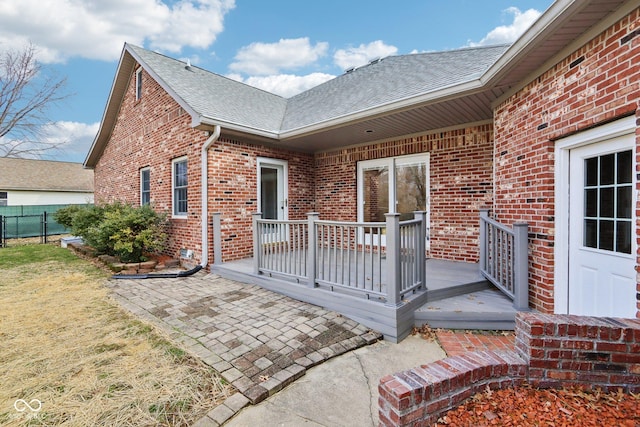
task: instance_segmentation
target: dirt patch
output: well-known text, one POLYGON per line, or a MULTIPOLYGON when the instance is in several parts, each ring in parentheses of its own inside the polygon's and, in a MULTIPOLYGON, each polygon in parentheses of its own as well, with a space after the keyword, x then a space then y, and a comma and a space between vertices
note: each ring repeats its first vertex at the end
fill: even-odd
MULTIPOLYGON (((101 285, 106 274, 81 260, 71 264, 57 260, 14 268, 0 268, 0 391, 0 425, 58 425, 62 424, 106 426, 119 425, 190 425, 217 405, 233 391, 215 372, 196 358, 191 357, 152 327, 125 313, 110 300, 107 290, 101 285)), ((6 248, 1 251, 15 251, 21 248, 6 248)), ((52 250, 67 251, 53 246, 52 250)))
POLYGON ((640 423, 640 395, 626 394, 621 391, 613 393, 605 393, 598 391, 588 392, 577 389, 572 390, 538 389, 531 387, 500 390, 487 390, 474 396, 462 405, 444 415, 439 420, 435 427, 450 426, 546 426, 563 427, 586 426, 620 426, 637 427, 640 423))

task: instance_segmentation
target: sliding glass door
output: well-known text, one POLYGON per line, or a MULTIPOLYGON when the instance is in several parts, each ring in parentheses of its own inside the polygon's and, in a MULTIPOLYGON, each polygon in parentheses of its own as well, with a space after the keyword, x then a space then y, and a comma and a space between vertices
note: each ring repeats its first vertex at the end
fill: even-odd
POLYGON ((413 211, 427 211, 427 221, 429 208, 428 204, 429 186, 429 154, 405 156, 358 162, 358 222, 385 222, 385 213, 401 213, 400 220, 413 219, 413 211))

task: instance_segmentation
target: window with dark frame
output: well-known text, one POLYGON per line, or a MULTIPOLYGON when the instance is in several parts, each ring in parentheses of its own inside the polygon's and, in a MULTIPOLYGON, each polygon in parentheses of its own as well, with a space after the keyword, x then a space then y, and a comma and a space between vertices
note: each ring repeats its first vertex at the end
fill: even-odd
POLYGON ((150 168, 147 167, 140 170, 140 201, 141 205, 150 205, 150 168))
POLYGON ((8 193, 6 192, 0 192, 0 206, 7 206, 8 204, 8 193))
POLYGON ((186 217, 188 212, 187 197, 187 186, 188 182, 187 177, 187 157, 176 159, 173 162, 173 215, 179 217, 186 217))

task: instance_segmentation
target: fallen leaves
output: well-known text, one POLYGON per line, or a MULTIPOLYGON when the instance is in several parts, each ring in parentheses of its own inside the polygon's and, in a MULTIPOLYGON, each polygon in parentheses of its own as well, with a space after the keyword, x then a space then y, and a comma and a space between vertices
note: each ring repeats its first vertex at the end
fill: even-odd
POLYGON ((579 389, 542 389, 526 386, 514 389, 496 390, 487 389, 482 393, 478 393, 459 407, 448 412, 439 419, 436 426, 525 426, 566 427, 583 426, 614 426, 635 427, 640 426, 640 394, 626 393, 621 391, 606 393, 600 390, 586 391, 579 389))

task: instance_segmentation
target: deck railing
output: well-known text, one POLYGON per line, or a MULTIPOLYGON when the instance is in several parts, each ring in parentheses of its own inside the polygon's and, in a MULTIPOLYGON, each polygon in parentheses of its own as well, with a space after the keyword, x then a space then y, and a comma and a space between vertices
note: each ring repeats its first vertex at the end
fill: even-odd
POLYGON ((482 209, 480 213, 480 270, 483 275, 504 293, 512 299, 517 310, 528 310, 529 306, 528 283, 528 223, 515 223, 512 229, 490 218, 487 209, 482 209))
POLYGON ((283 221, 262 219, 260 212, 253 215, 254 242, 254 273, 287 276, 313 287, 319 286, 333 291, 339 290, 396 305, 408 294, 424 288, 425 278, 425 253, 426 225, 424 212, 415 212, 413 220, 400 222, 398 214, 386 214, 386 222, 345 222, 320 220, 318 213, 310 213, 306 221, 283 221))

